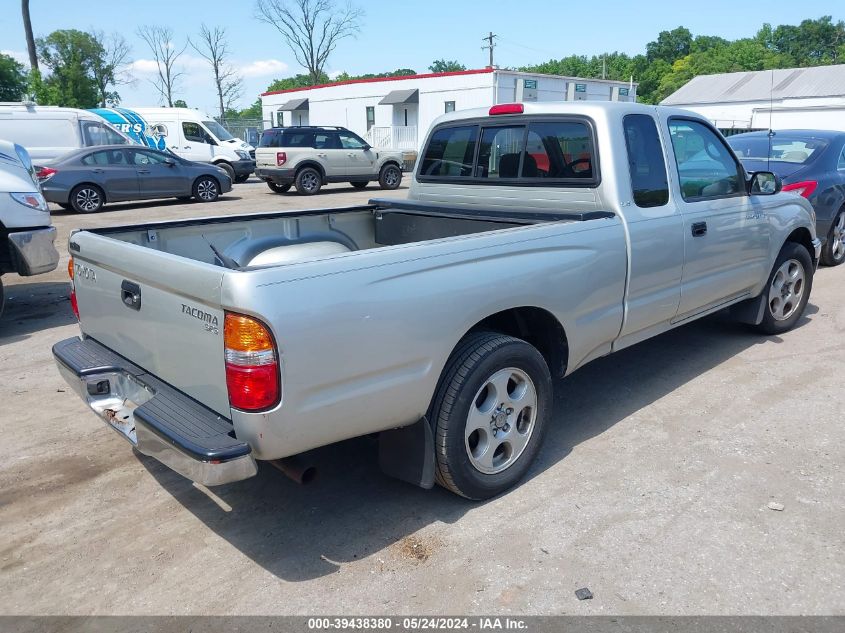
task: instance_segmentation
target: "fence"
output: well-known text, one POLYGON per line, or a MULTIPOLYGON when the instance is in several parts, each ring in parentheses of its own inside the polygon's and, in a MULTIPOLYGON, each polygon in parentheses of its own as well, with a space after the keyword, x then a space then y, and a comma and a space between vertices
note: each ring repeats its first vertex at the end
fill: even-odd
POLYGON ((253 146, 257 146, 262 132, 266 127, 271 127, 270 122, 259 119, 225 119, 217 118, 216 120, 224 127, 235 137, 240 139, 253 146))

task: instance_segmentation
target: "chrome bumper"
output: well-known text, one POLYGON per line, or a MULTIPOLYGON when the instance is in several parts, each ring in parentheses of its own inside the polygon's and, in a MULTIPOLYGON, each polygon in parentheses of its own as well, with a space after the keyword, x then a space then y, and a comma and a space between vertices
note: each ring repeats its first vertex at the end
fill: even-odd
POLYGON ((207 486, 221 485, 249 478, 257 474, 257 466, 249 445, 234 438, 230 422, 90 339, 71 338, 56 344, 53 352, 60 374, 81 399, 110 427, 135 446, 138 451, 155 459, 186 478, 207 486))
POLYGON ((15 270, 22 276, 30 276, 50 272, 58 266, 59 254, 53 244, 57 233, 55 227, 48 227, 18 232, 10 232, 8 238, 15 270))

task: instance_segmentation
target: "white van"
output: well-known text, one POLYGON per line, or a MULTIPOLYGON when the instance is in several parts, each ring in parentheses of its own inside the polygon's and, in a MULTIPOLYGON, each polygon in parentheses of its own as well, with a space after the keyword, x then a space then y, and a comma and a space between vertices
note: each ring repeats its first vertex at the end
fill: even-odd
POLYGON ((132 144, 132 140, 105 121, 102 117, 85 110, 52 106, 43 106, 32 103, 7 103, 0 103, 0 138, 22 146, 27 150, 33 162, 39 165, 46 165, 70 151, 89 146, 119 144, 132 144))
POLYGON ((137 113, 147 123, 147 128, 165 139, 167 149, 187 160, 212 163, 226 170, 234 182, 244 182, 255 169, 255 148, 236 138, 211 117, 200 111, 188 108, 144 107, 129 107, 120 109, 137 113))

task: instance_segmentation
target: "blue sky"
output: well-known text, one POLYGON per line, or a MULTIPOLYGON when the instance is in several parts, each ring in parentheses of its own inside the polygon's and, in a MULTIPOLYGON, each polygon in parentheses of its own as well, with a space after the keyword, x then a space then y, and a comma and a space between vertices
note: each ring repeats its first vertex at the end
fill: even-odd
MULTIPOLYGON (((481 40, 490 29, 499 35, 494 61, 501 66, 520 66, 574 54, 592 54, 615 50, 635 55, 661 31, 684 25, 695 34, 716 35, 730 39, 753 35, 764 22, 796 24, 803 19, 833 14, 834 20, 845 19, 845 10, 830 0, 709 1, 676 3, 610 0, 586 2, 514 2, 465 0, 413 2, 398 0, 356 0, 356 4, 366 10, 359 37, 341 42, 329 60, 328 72, 360 74, 407 67, 423 73, 435 58, 456 59, 470 68, 484 67, 488 59, 481 40)), ((172 27, 178 44, 197 33, 201 24, 226 26, 235 61, 245 78, 245 90, 240 105, 247 106, 274 79, 302 72, 275 29, 254 19, 253 0, 143 0, 138 3, 80 0, 31 0, 32 23, 37 37, 61 28, 92 29, 122 33, 132 47, 134 85, 118 87, 126 105, 157 105, 158 97, 150 82, 151 55, 135 32, 138 25, 155 21, 172 27)), ((192 106, 213 112, 215 99, 207 66, 189 47, 182 59, 184 75, 178 94, 192 106)), ((0 20, 0 50, 25 61, 26 45, 17 1, 6 0, 0 20)))

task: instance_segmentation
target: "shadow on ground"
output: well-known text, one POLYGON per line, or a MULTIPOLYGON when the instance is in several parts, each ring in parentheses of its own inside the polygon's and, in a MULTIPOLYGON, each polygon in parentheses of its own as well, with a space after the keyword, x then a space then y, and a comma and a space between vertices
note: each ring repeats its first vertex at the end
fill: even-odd
MULTIPOLYGON (((146 468, 182 505, 233 546, 273 574, 288 581, 302 581, 337 572, 340 564, 359 560, 403 540, 428 525, 439 522, 452 524, 477 505, 438 488, 428 492, 383 476, 377 467, 377 440, 367 436, 310 452, 309 457, 320 473, 315 483, 300 487, 266 464, 260 464, 259 475, 249 480, 212 489, 216 500, 153 460, 139 456, 146 468)), ((553 423, 529 479, 558 463, 577 445, 600 434, 628 416, 744 350, 781 339, 761 336, 749 328, 715 317, 689 325, 592 363, 556 384, 553 423)), ((810 304, 798 327, 804 326, 819 309, 810 304)))
POLYGON ((69 295, 70 287, 68 282, 32 282, 4 285, 5 299, 5 308, 0 320, 0 345, 6 344, 26 339, 31 333, 73 323, 76 321, 70 306, 69 295))

